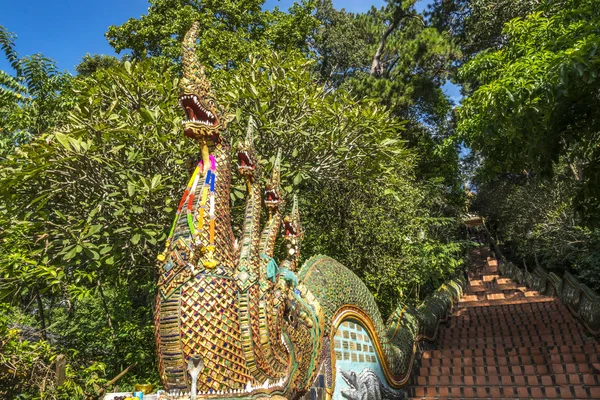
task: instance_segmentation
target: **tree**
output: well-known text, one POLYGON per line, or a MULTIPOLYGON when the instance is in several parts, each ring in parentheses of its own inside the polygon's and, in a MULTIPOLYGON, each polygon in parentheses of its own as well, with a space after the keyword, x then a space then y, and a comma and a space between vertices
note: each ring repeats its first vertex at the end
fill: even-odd
POLYGON ((100 69, 105 69, 113 67, 119 63, 119 61, 116 57, 104 55, 99 55, 97 54, 91 55, 88 53, 83 57, 81 62, 75 68, 78 74, 88 76, 92 74, 100 69))
POLYGON ((442 34, 427 26, 414 7, 414 2, 390 2, 379 10, 374 8, 364 14, 353 14, 335 10, 329 1, 320 1, 317 6, 317 17, 319 24, 312 36, 310 43, 316 54, 319 79, 332 89, 341 88, 359 97, 371 98, 391 110, 393 115, 406 120, 406 130, 402 135, 410 148, 416 150, 418 162, 417 177, 424 181, 441 177, 446 186, 459 190, 457 146, 445 140, 450 134, 449 114, 452 106, 441 87, 446 81, 453 68, 452 63, 458 56, 456 47, 451 43, 447 34, 442 34), (375 61, 377 71, 372 70, 375 61))
POLYGON ((432 25, 442 32, 448 32, 460 47, 463 57, 462 61, 467 61, 480 52, 489 49, 500 49, 506 42, 507 36, 503 34, 504 24, 517 17, 524 17, 535 10, 540 2, 536 0, 435 0, 429 7, 428 16, 432 25))
POLYGON ((68 98, 62 95, 62 91, 68 88, 71 78, 69 74, 58 71, 55 62, 40 54, 20 58, 15 49, 15 42, 16 36, 0 25, 0 45, 11 67, 14 71, 14 76, 0 69, 0 146, 0 157, 11 152, 14 147, 26 143, 32 138, 53 127, 60 121, 64 112, 69 106, 70 102, 68 98))
POLYGON ((336 10, 330 0, 322 0, 317 3, 315 18, 319 21, 309 40, 310 48, 315 54, 317 60, 316 71, 320 81, 329 86, 338 87, 352 74, 363 69, 368 64, 370 55, 370 48, 367 43, 368 33, 360 22, 360 16, 341 10, 336 10))
POLYGON ((314 83, 310 71, 314 64, 297 51, 283 54, 274 53, 260 57, 250 57, 249 61, 236 70, 226 74, 216 70, 214 77, 225 102, 235 111, 237 118, 234 123, 239 136, 234 136, 235 141, 241 139, 248 116, 252 115, 259 126, 260 134, 255 141, 258 153, 274 155, 274 149, 281 149, 283 158, 289 165, 281 175, 285 178, 290 175, 288 183, 297 185, 306 180, 318 181, 335 180, 345 176, 361 179, 375 178, 382 183, 387 178, 387 174, 395 163, 411 157, 404 147, 401 135, 404 122, 392 117, 389 112, 373 101, 356 99, 343 90, 329 91, 314 83))
POLYGON ((385 49, 388 39, 393 32, 398 29, 402 29, 402 23, 411 18, 419 18, 415 13, 414 6, 415 1, 391 0, 387 0, 387 6, 379 10, 372 9, 371 13, 378 17, 382 23, 383 30, 378 37, 376 49, 373 56, 369 72, 372 76, 379 76, 383 74, 384 70, 384 64, 389 64, 392 62, 384 60, 385 49))
MULTIPOLYGON (((107 373, 114 376, 124 368, 122 364, 144 359, 137 371, 150 375, 153 371, 153 340, 151 304, 153 295, 155 245, 164 238, 176 192, 181 185, 178 175, 184 171, 184 161, 172 155, 192 154, 182 141, 177 141, 172 133, 179 132, 176 77, 169 78, 169 65, 148 62, 143 64, 125 64, 100 70, 88 77, 78 77, 74 83, 77 91, 70 93, 76 104, 58 130, 44 133, 7 158, 0 170, 3 203, 0 209, 3 228, 0 244, 4 256, 0 262, 0 274, 5 277, 5 291, 15 293, 22 283, 35 278, 42 290, 36 293, 38 308, 63 335, 63 340, 78 351, 81 359, 100 359, 108 365, 107 373), (56 307, 65 303, 69 307, 56 307)), ((32 296, 22 291, 18 296, 32 296)))
POLYGON ((551 180, 537 175, 514 175, 510 177, 500 177, 491 181, 485 180, 476 183, 478 192, 473 208, 486 217, 486 223, 497 238, 505 247, 504 253, 517 265, 527 265, 530 272, 539 264, 549 271, 553 271, 561 275, 566 271, 573 273, 583 282, 595 290, 600 289, 598 262, 600 258, 600 231, 582 226, 573 211, 574 207, 573 201, 578 189, 577 182, 572 179, 569 166, 563 161, 557 165, 555 175, 551 180))
POLYGON ((429 187, 416 181, 414 175, 416 170, 408 165, 383 188, 378 184, 347 179, 325 182, 313 190, 303 193, 304 207, 308 211, 302 217, 306 233, 302 253, 326 254, 341 262, 362 278, 374 295, 383 315, 388 315, 400 304, 416 305, 423 297, 460 269, 468 242, 455 239, 459 236, 460 221, 456 216, 446 217, 437 206, 446 202, 438 187, 429 187))
POLYGON ((311 1, 293 5, 288 14, 278 10, 262 11, 264 0, 250 0, 242 2, 231 0, 210 1, 172 0, 150 0, 148 14, 136 19, 131 18, 121 26, 111 26, 106 34, 108 41, 118 53, 124 50, 130 50, 134 59, 139 59, 150 56, 162 56, 175 60, 179 59, 182 37, 194 21, 199 21, 201 28, 199 60, 207 65, 229 68, 247 59, 248 54, 257 54, 270 49, 284 50, 291 48, 305 49, 306 36, 314 24, 314 20, 311 15, 313 8, 311 1))
MULTIPOLYGON (((481 153, 485 171, 490 178, 502 172, 533 172, 552 177, 555 164, 563 157, 571 168, 573 179, 580 183, 577 205, 581 213, 591 222, 598 219, 597 211, 600 207, 600 192, 597 184, 600 180, 600 152, 597 146, 600 136, 598 92, 600 83, 599 74, 599 56, 596 50, 600 43, 597 26, 600 21, 600 16, 594 0, 574 0, 567 3, 553 15, 538 11, 525 18, 517 18, 506 25, 504 33, 510 38, 502 49, 482 53, 463 66, 459 75, 461 80, 470 82, 477 89, 466 99, 458 110, 457 133, 472 149, 481 153)), ((543 3, 542 7, 552 7, 553 3, 543 3)))

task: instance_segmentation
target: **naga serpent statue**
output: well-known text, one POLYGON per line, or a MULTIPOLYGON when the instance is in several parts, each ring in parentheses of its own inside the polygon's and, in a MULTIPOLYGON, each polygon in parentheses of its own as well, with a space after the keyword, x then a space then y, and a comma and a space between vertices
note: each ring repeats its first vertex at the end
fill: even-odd
POLYGON ((236 240, 230 222, 230 149, 226 135, 228 116, 217 104, 204 71, 197 59, 195 46, 199 25, 195 22, 184 38, 179 102, 188 117, 183 123, 184 135, 197 141, 202 155, 182 197, 164 250, 158 257, 158 291, 155 307, 155 330, 160 376, 167 391, 189 391, 192 383, 185 367, 191 358, 201 358, 204 366, 197 378, 198 396, 206 398, 251 398, 274 397, 299 398, 309 393, 318 398, 341 398, 356 393, 357 381, 348 385, 351 368, 358 374, 366 368, 376 373, 389 394, 402 387, 409 376, 418 339, 435 337, 438 324, 461 289, 458 283, 439 291, 418 309, 402 306, 384 323, 372 295, 357 276, 332 258, 320 255, 310 258, 298 269, 303 231, 300 225, 298 206, 295 198, 291 214, 282 219, 281 213, 284 206, 279 184, 279 154, 276 160, 265 190, 261 189, 261 171, 253 146, 254 123, 250 119, 246 139, 237 150, 238 170, 246 182, 247 196, 241 237, 236 240), (278 266, 273 257, 275 242, 281 230, 287 247, 288 257, 278 266), (261 211, 264 202, 268 214, 261 232, 261 211))

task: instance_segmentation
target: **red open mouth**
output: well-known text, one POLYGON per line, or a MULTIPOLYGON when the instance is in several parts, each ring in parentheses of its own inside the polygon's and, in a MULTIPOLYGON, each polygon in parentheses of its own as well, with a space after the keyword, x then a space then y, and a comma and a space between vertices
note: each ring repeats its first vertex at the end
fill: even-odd
POLYGON ((291 222, 284 222, 284 236, 287 237, 293 237, 297 236, 297 232, 295 228, 291 222))
POLYGON ((275 191, 276 190, 271 189, 265 191, 265 203, 269 204, 275 204, 279 202, 279 197, 275 191))
POLYGON ((239 151, 238 154, 238 168, 250 170, 254 170, 255 166, 251 159, 249 154, 245 151, 239 151))
POLYGON ((204 107, 201 103, 197 96, 192 94, 187 94, 181 96, 179 100, 179 104, 183 107, 186 113, 188 119, 184 123, 190 122, 194 122, 202 124, 213 127, 218 125, 218 120, 214 113, 204 107))

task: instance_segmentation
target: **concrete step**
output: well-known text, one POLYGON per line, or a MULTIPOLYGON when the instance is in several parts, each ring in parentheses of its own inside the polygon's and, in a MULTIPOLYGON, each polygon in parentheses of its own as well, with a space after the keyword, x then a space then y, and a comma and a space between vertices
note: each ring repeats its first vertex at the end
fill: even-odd
POLYGON ((598 374, 600 371, 595 364, 587 363, 559 363, 555 364, 547 363, 541 364, 494 365, 472 366, 459 366, 455 367, 451 366, 445 367, 417 367, 418 376, 437 376, 441 377, 446 376, 473 376, 483 381, 504 376, 531 375, 540 376, 554 374, 598 374))
POLYGON ((550 386, 578 385, 593 386, 600 386, 600 376, 592 373, 576 373, 572 374, 558 374, 536 375, 505 375, 488 379, 470 375, 464 376, 460 375, 446 376, 419 376, 411 379, 411 384, 422 386, 460 386, 464 385, 473 386, 501 385, 506 386, 535 386, 539 385, 550 386))
POLYGON ((571 385, 559 386, 540 386, 439 386, 435 387, 429 386, 422 386, 412 387, 408 389, 408 399, 463 399, 467 398, 472 399, 506 399, 510 398, 521 399, 600 399, 600 386, 571 385))
POLYGON ((499 275, 496 261, 479 257, 481 267, 470 273, 470 283, 464 294, 455 305, 446 322, 440 326, 437 342, 438 349, 422 351, 416 361, 407 391, 409 398, 434 399, 496 398, 511 399, 539 398, 554 399, 600 399, 600 341, 587 336, 581 326, 559 300, 541 294, 499 275))
POLYGON ((468 349, 462 350, 458 349, 438 350, 426 350, 421 352, 421 359, 449 358, 462 357, 480 357, 487 356, 491 357, 498 356, 527 356, 545 354, 549 355, 572 354, 570 355, 581 354, 592 355, 599 358, 600 350, 600 343, 588 343, 583 345, 567 346, 522 347, 492 347, 484 349, 468 349))
POLYGON ((515 299, 509 299, 487 300, 470 300, 462 302, 460 300, 457 306, 458 308, 477 307, 484 307, 504 305, 512 305, 523 304, 553 302, 554 300, 546 296, 538 296, 534 297, 527 297, 515 299))
POLYGON ((461 339, 439 342, 440 348, 484 348, 489 346, 520 347, 547 346, 568 346, 582 344, 584 337, 576 337, 569 335, 544 335, 537 337, 488 337, 472 339, 461 339))

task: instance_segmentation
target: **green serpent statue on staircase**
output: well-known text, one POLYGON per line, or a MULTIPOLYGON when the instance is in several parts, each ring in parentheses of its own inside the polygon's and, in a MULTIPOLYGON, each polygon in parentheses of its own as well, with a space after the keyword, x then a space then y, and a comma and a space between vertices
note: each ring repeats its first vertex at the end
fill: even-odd
POLYGON ((202 156, 181 199, 164 251, 159 255, 159 278, 155 309, 155 329, 160 375, 166 389, 190 391, 191 383, 186 367, 189 359, 201 357, 204 367, 197 379, 198 394, 203 398, 244 398, 283 397, 292 399, 310 395, 316 398, 344 398, 357 391, 359 380, 351 382, 346 377, 368 370, 377 376, 386 393, 400 395, 398 389, 407 383, 418 339, 435 337, 438 324, 462 290, 460 283, 443 287, 418 309, 402 306, 384 323, 372 295, 357 276, 335 260, 322 255, 309 258, 299 270, 300 248, 303 235, 297 202, 294 198, 291 214, 282 219, 281 212, 284 207, 279 185, 279 154, 264 193, 261 188, 261 172, 253 146, 254 123, 250 120, 245 141, 237 150, 238 170, 247 183, 247 197, 241 238, 235 239, 230 221, 230 149, 226 135, 228 116, 217 103, 201 65, 197 61, 195 45, 199 27, 196 22, 185 36, 183 47, 183 73, 179 102, 188 117, 183 123, 184 135, 194 140, 199 146, 202 156), (276 239, 281 230, 289 253, 279 267, 273 259, 276 239), (261 232, 262 196, 267 210, 267 220, 261 232))

